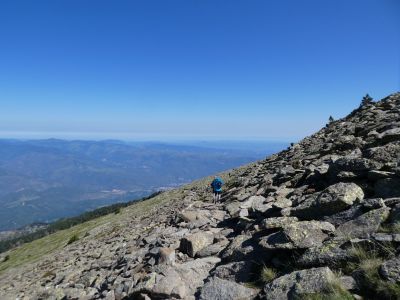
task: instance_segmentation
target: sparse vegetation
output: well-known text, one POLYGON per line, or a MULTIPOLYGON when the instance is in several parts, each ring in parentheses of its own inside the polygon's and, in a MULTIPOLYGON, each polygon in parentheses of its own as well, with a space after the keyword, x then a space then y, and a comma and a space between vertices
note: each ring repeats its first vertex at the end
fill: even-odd
POLYGON ((340 279, 340 274, 335 274, 334 278, 328 283, 322 292, 303 295, 299 298, 302 300, 353 300, 354 298, 351 293, 344 288, 340 279))
POLYGON ((395 251, 393 247, 389 245, 388 246, 382 245, 374 245, 368 249, 358 246, 354 246, 349 249, 350 252, 355 259, 355 262, 349 264, 348 272, 352 272, 352 274, 356 279, 363 295, 368 296, 368 298, 377 299, 400 299, 400 285, 395 283, 389 282, 381 278, 379 273, 379 269, 385 258, 389 258, 394 256, 395 251))
POLYGON ((51 277, 55 277, 56 275, 53 270, 49 271, 46 271, 43 275, 42 277, 44 278, 51 277))
POLYGON ((134 200, 129 202, 123 203, 119 203, 104 207, 99 208, 92 211, 87 212, 75 217, 69 218, 61 219, 53 223, 49 224, 47 228, 25 235, 13 239, 2 241, 0 243, 0 253, 4 252, 8 250, 26 243, 36 240, 53 233, 70 228, 79 224, 92 220, 96 219, 102 216, 108 215, 113 213, 117 214, 121 213, 121 209, 142 201, 150 199, 161 193, 160 192, 156 192, 149 196, 138 200, 134 200))
POLYGON ((396 222, 394 223, 390 223, 381 225, 379 229, 379 232, 388 233, 400 233, 400 222, 396 222))
POLYGON ((371 95, 367 94, 362 98, 361 105, 362 106, 364 106, 372 103, 373 102, 373 98, 369 96, 371 95))
POLYGON ((67 245, 69 245, 79 240, 79 236, 75 234, 73 236, 72 235, 68 241, 67 245))
POLYGON ((268 283, 275 279, 277 277, 277 273, 274 269, 264 266, 261 271, 260 280, 261 280, 263 284, 268 283))
POLYGON ((331 123, 335 121, 335 120, 331 115, 329 118, 329 123, 331 123))
POLYGON ((3 258, 2 262, 5 262, 9 260, 11 258, 9 257, 11 256, 7 255, 3 258))
MULTIPOLYGON (((136 201, 132 204, 128 205, 126 209, 122 210, 118 218, 116 218, 114 214, 110 213, 76 225, 47 235, 41 238, 36 239, 31 242, 23 244, 14 249, 10 250, 9 260, 0 264, 0 274, 4 271, 10 268, 13 268, 37 261, 46 254, 54 253, 58 249, 64 247, 72 235, 83 236, 86 234, 91 234, 90 230, 101 226, 107 224, 107 228, 111 227, 112 229, 124 216, 131 218, 142 216, 152 210, 164 205, 169 201, 173 201, 176 197, 177 190, 173 190, 166 193, 159 193, 154 196, 148 197, 149 199, 145 201, 136 201)), ((198 184, 199 181, 193 183, 190 186, 198 184)))

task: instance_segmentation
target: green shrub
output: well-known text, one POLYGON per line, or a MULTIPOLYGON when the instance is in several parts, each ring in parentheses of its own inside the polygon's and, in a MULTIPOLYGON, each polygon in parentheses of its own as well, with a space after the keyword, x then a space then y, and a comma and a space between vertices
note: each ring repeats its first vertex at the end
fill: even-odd
POLYGON ((349 249, 350 252, 355 259, 355 262, 350 264, 354 276, 360 288, 361 293, 369 299, 400 299, 400 284, 390 282, 383 279, 379 273, 379 269, 384 260, 393 256, 395 252, 392 245, 374 245, 369 249, 365 249, 359 246, 355 246, 349 249))
POLYGON ((73 237, 72 235, 67 244, 68 245, 69 245, 79 240, 79 239, 78 235, 74 234, 73 237))
POLYGON ((3 258, 2 262, 5 262, 9 260, 11 258, 9 257, 11 256, 7 255, 3 258))
POLYGON ((269 283, 277 277, 277 273, 274 269, 264 266, 261 270, 260 279, 263 284, 269 283))

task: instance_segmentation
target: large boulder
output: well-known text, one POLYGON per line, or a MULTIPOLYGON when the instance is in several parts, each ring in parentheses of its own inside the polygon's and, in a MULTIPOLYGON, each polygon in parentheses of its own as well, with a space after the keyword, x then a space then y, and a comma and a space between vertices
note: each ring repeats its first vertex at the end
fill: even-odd
POLYGON ((209 218, 210 214, 208 210, 202 210, 198 209, 200 210, 188 210, 181 212, 179 216, 180 218, 181 219, 189 224, 189 227, 193 228, 197 228, 205 225, 211 222, 209 218))
POLYGON ((318 293, 324 291, 335 278, 334 273, 327 267, 323 267, 319 268, 316 268, 297 271, 291 273, 280 277, 267 284, 264 288, 265 295, 261 299, 270 300, 299 299, 308 294, 318 293))
POLYGON ((254 252, 256 245, 251 235, 237 235, 231 242, 225 250, 223 251, 221 256, 223 260, 228 261, 238 261, 246 259, 248 256, 254 252))
POLYGON ((236 262, 233 262, 226 264, 218 266, 212 273, 214 275, 220 278, 241 283, 248 282, 253 274, 255 263, 251 261, 240 261, 236 262))
POLYGON ((235 282, 222 279, 217 277, 213 277, 204 285, 201 291, 199 299, 204 300, 211 300, 209 299, 217 300, 238 300, 253 299, 257 295, 258 291, 257 289, 249 288, 235 282))
POLYGON ((400 140, 400 128, 391 128, 393 129, 389 129, 383 132, 379 135, 379 140, 380 138, 382 142, 387 142, 396 141, 400 140))
POLYGON ((292 223, 298 222, 298 218, 296 217, 277 217, 275 218, 267 218, 263 220, 261 224, 264 229, 271 229, 282 228, 292 223))
POLYGON ((181 264, 176 264, 175 266, 159 265, 155 267, 153 272, 144 277, 132 290, 132 294, 135 295, 143 293, 148 294, 153 298, 172 299, 170 298, 185 299, 189 299, 193 297, 198 288, 203 285, 203 281, 207 278, 211 269, 215 267, 216 264, 220 262, 220 259, 216 257, 208 257, 191 261, 181 264))
POLYGON ((372 210, 362 215, 339 226, 336 231, 335 235, 340 239, 364 238, 368 238, 374 233, 378 230, 382 222, 386 221, 389 216, 390 210, 388 207, 383 207, 379 209, 372 210))
POLYGON ((217 255, 223 250, 224 250, 229 243, 230 242, 226 239, 223 240, 217 243, 209 245, 202 249, 197 252, 196 255, 198 257, 204 257, 217 255))
POLYGON ((361 176, 366 175, 369 170, 376 169, 380 169, 382 166, 382 164, 376 161, 370 159, 364 158, 343 157, 335 161, 332 165, 329 171, 333 174, 337 174, 341 172, 353 172, 353 173, 361 176))
POLYGON ((305 249, 322 245, 323 241, 329 237, 327 233, 331 233, 335 231, 335 227, 331 224, 327 222, 309 221, 304 221, 300 222, 290 223, 284 227, 282 231, 260 238, 260 245, 267 249, 305 249))
POLYGON ((347 264, 351 256, 349 251, 340 248, 340 243, 336 241, 329 241, 318 247, 313 247, 308 249, 297 259, 296 264, 303 268, 327 266, 336 268, 347 264))
POLYGON ((299 205, 291 209, 291 215, 306 219, 316 219, 337 213, 348 208, 356 202, 364 199, 364 192, 359 186, 354 183, 342 183, 342 182, 330 186, 321 192, 312 195, 299 205))
POLYGON ((207 246, 212 244, 214 239, 214 235, 210 232, 205 232, 202 231, 195 233, 185 237, 181 239, 180 245, 180 249, 183 253, 187 254, 191 257, 195 257, 196 253, 198 252, 207 246))
POLYGON ((249 210, 251 214, 255 214, 259 213, 260 214, 264 213, 272 207, 272 204, 268 203, 265 203, 266 199, 265 197, 258 195, 257 195, 249 197, 245 202, 242 203, 240 207, 243 209, 245 209, 249 210))

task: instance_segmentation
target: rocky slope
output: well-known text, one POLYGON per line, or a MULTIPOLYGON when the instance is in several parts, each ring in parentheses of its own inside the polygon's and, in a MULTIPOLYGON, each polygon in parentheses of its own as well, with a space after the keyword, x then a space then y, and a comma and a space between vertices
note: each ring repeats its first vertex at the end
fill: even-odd
MULTIPOLYGON (((331 123, 317 133, 284 151, 266 159, 222 175, 227 184, 221 203, 213 204, 208 187, 209 178, 170 192, 163 193, 155 198, 123 210, 103 224, 87 231, 79 240, 43 257, 37 261, 4 270, 0 275, 0 299, 254 299, 400 299, 400 94, 396 93, 376 103, 364 105, 345 118, 331 123)), ((3 264, 10 264, 16 256, 16 251, 3 254, 3 264)), ((18 255, 30 255, 21 250, 18 255)))

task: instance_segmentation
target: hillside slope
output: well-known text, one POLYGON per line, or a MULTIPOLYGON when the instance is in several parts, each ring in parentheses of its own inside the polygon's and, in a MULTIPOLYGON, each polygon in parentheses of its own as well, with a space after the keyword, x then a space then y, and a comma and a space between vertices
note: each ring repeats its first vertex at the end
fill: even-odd
MULTIPOLYGON (((182 144, 178 145, 165 143, 145 142, 99 141, 70 141, 54 139, 42 140, 0 140, 0 231, 18 229, 23 226, 36 222, 48 223, 61 218, 72 216, 106 205, 141 198, 161 189, 174 188, 210 174, 248 163, 263 157, 260 151, 246 151, 239 149, 230 149, 194 146, 182 144)), ((283 143, 279 149, 284 149, 283 143)), ((276 148, 280 145, 270 145, 276 148)), ((264 145, 266 150, 269 145, 264 145)))
POLYGON ((0 299, 11 299, 158 299, 354 299, 356 294, 367 299, 400 299, 400 94, 396 93, 376 103, 364 105, 345 118, 331 123, 325 128, 288 149, 259 162, 222 174, 227 186, 221 202, 213 205, 208 187, 210 177, 131 206, 116 215, 109 215, 31 243, 4 254, 0 269, 0 299), (69 240, 75 235, 80 237, 78 241, 69 240))

